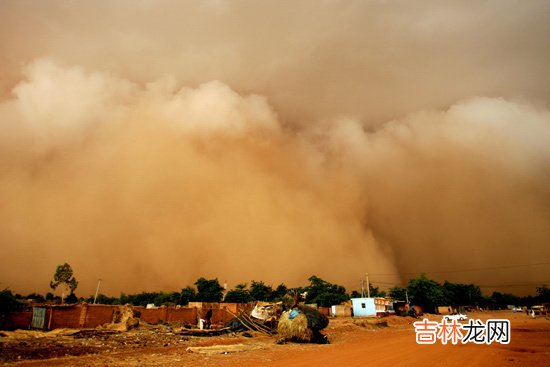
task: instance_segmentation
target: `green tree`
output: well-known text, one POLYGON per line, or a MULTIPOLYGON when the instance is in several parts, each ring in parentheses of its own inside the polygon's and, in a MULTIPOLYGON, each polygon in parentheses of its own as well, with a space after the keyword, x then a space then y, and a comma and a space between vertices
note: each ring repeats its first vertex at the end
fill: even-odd
POLYGON ((76 295, 75 294, 71 292, 65 299, 64 301, 69 304, 73 304, 78 303, 78 299, 76 295))
POLYGON ((220 285, 218 279, 214 279, 208 280, 201 276, 195 283, 197 290, 196 300, 200 302, 220 302, 223 297, 223 292, 224 288, 220 285))
MULTIPOLYGON (((370 296, 371 298, 376 297, 386 297, 386 292, 384 291, 380 291, 379 287, 374 286, 374 284, 370 283, 369 286, 369 293, 365 292, 365 297, 370 296)), ((350 294, 351 298, 361 298, 364 296, 359 291, 355 290, 350 294)))
POLYGON ((54 279, 50 283, 50 287, 54 290, 61 285, 62 289, 62 294, 61 299, 63 303, 66 291, 70 291, 69 295, 73 294, 78 285, 77 281, 73 275, 73 271, 71 267, 67 262, 62 265, 57 266, 56 270, 54 274, 54 279))
POLYGON ((369 283, 370 297, 384 297, 386 296, 386 292, 380 290, 379 287, 375 287, 372 283, 369 283))
POLYGON ((332 284, 314 275, 309 278, 310 285, 305 288, 307 294, 306 299, 306 303, 314 303, 320 306, 329 307, 333 305, 337 305, 349 299, 345 289, 343 286, 332 284))
POLYGON ((127 302, 124 302, 136 306, 145 306, 148 304, 154 304, 156 299, 158 295, 158 293, 154 292, 140 292, 142 293, 128 295, 127 298, 127 302))
POLYGON ((181 299, 181 294, 178 292, 164 292, 160 291, 162 292, 158 292, 154 300, 155 305, 175 306, 175 305, 179 303, 181 299))
POLYGON ((550 290, 546 284, 545 284, 540 287, 538 287, 536 288, 537 296, 537 301, 540 303, 549 303, 550 301, 550 290))
POLYGON ((512 294, 498 292, 494 291, 489 300, 489 303, 492 309, 505 309, 509 305, 518 305, 520 302, 520 298, 512 294))
POLYGON ((407 287, 409 298, 412 304, 421 306, 425 312, 435 312, 437 307, 440 306, 447 305, 448 301, 445 295, 445 290, 440 284, 433 280, 427 278, 425 274, 422 274, 418 277, 410 280, 407 287))
POLYGON ((180 301, 182 305, 188 305, 190 301, 191 302, 195 301, 196 297, 196 293, 194 288, 190 286, 186 286, 188 287, 182 289, 181 294, 180 292, 181 297, 180 301))
POLYGON ((22 304, 12 292, 12 291, 6 288, 0 291, 0 315, 4 315, 10 312, 15 310, 22 305, 22 304))
POLYGON ((445 281, 443 285, 447 299, 449 304, 455 307, 470 305, 480 305, 483 301, 481 291, 479 287, 472 284, 467 284, 453 283, 445 281))
POLYGON ((351 294, 350 293, 350 298, 362 298, 362 294, 356 290, 353 290, 351 294))
POLYGON ((390 298, 391 298, 397 301, 406 301, 407 299, 407 292, 406 288, 397 286, 390 288, 389 294, 390 298))
MULTIPOLYGON (((98 304, 111 305, 119 304, 119 298, 115 297, 110 297, 100 293, 97 296, 96 303, 98 304)), ((86 302, 92 304, 95 298, 95 295, 91 295, 86 299, 85 300, 86 302)))
POLYGON ((272 296, 271 300, 276 301, 280 301, 288 294, 289 290, 287 286, 285 284, 281 283, 275 289, 272 294, 272 296))
POLYGON ((235 288, 227 292, 227 293, 224 300, 225 302, 238 303, 246 303, 251 301, 252 299, 250 292, 246 289, 247 285, 245 284, 238 284, 235 288))
POLYGON ((46 299, 41 295, 33 292, 24 297, 27 300, 41 303, 46 301, 46 299))
POLYGON ((273 299, 273 291, 272 287, 267 285, 261 281, 256 281, 252 280, 250 288, 250 295, 253 300, 260 301, 269 301, 273 299))

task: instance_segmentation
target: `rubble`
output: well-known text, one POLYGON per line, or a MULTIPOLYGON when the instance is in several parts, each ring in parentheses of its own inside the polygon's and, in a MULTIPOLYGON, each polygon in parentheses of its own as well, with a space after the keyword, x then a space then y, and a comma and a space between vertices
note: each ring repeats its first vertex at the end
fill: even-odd
POLYGON ((145 347, 159 347, 184 346, 197 343, 203 338, 199 336, 186 335, 189 331, 175 329, 166 325, 154 325, 141 324, 140 327, 124 332, 101 327, 96 329, 59 329, 47 332, 40 331, 18 330, 13 332, 5 331, 0 339, 0 363, 11 362, 23 359, 46 359, 67 356, 79 356, 87 354, 98 354, 109 353, 119 350, 137 349, 145 347))
POLYGON ((291 313, 286 313, 279 319, 280 309, 271 305, 259 305, 252 314, 242 311, 221 328, 208 329, 202 330, 179 323, 153 325, 139 322, 139 313, 130 305, 120 306, 113 316, 112 322, 95 328, 75 329, 57 329, 50 331, 27 330, 3 331, 0 335, 0 363, 8 363, 19 360, 32 359, 47 359, 68 356, 79 356, 89 354, 106 354, 129 349, 169 347, 179 346, 186 347, 189 352, 205 354, 230 353, 254 349, 254 343, 246 343, 246 347, 225 345, 209 346, 200 345, 200 339, 217 336, 215 341, 218 345, 221 341, 236 340, 237 332, 242 332, 241 340, 251 337, 272 336, 277 333, 277 323, 283 340, 289 340, 307 342, 321 342, 327 338, 318 331, 328 326, 328 320, 316 310, 308 307, 298 306, 294 309, 299 315, 290 324, 290 330, 301 330, 298 334, 281 333, 291 313))
POLYGON ((132 306, 127 304, 128 305, 120 305, 118 309, 113 314, 113 319, 111 324, 104 325, 104 327, 111 330, 122 331, 127 331, 138 326, 140 321, 139 317, 140 315, 132 306))

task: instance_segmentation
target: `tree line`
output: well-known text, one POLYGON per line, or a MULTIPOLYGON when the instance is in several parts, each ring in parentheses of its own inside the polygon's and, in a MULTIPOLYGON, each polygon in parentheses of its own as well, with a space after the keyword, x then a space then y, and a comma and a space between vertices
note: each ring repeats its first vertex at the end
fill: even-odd
MULTIPOLYGON (((136 306, 145 306, 149 304, 172 306, 177 305, 186 305, 190 302, 218 302, 245 303, 257 301, 276 302, 282 301, 289 306, 298 301, 325 307, 340 304, 352 298, 358 298, 362 296, 356 289, 349 294, 343 286, 329 282, 314 275, 308 278, 309 284, 302 287, 290 288, 282 283, 275 287, 260 281, 252 280, 250 284, 241 283, 226 292, 217 279, 208 279, 201 277, 194 282, 194 286, 187 286, 179 291, 142 292, 135 294, 121 293, 119 297, 114 297, 98 294, 96 302, 100 304, 130 304, 136 306)), ((439 283, 423 274, 411 279, 406 286, 395 286, 387 293, 370 283, 369 288, 371 297, 389 297, 394 300, 407 301, 411 304, 421 306, 425 312, 434 312, 437 306, 452 306, 457 308, 461 306, 481 307, 488 309, 500 309, 512 305, 529 307, 537 304, 550 302, 550 289, 545 285, 536 288, 536 296, 519 297, 508 293, 494 292, 489 296, 483 295, 479 286, 472 284, 464 284, 448 282, 439 283)), ((49 284, 54 291, 58 286, 63 289, 62 298, 50 292, 44 296, 34 293, 24 296, 13 294, 8 288, 0 292, 0 311, 4 313, 32 301, 39 303, 43 302, 58 303, 94 302, 95 295, 79 298, 74 294, 78 284, 69 265, 65 263, 57 267, 53 281, 49 284), (68 292, 68 296, 64 298, 64 292, 68 292)))
POLYGON ((457 308, 464 306, 480 307, 486 309, 503 309, 510 305, 531 307, 536 304, 546 303, 550 302, 550 289, 545 285, 536 288, 536 296, 531 295, 522 297, 517 296, 510 293, 503 293, 496 291, 489 296, 483 295, 479 286, 472 284, 462 284, 445 281, 441 284, 434 280, 428 278, 425 274, 418 275, 418 277, 411 279, 405 287, 401 287, 397 286, 390 289, 389 293, 390 299, 407 300, 412 304, 421 306, 425 312, 434 312, 438 306, 451 306, 457 308))

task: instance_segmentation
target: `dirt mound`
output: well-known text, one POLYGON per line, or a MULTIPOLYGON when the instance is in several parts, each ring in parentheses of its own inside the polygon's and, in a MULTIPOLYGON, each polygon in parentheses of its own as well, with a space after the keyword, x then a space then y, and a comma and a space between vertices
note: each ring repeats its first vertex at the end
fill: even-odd
POLYGON ((370 329, 374 329, 387 327, 396 328, 408 327, 408 326, 419 320, 409 316, 404 317, 398 316, 388 316, 390 317, 376 318, 378 317, 361 318, 357 318, 353 319, 353 324, 358 326, 363 327, 370 329))
POLYGON ((416 318, 409 316, 403 316, 405 317, 399 316, 391 316, 384 318, 386 321, 388 326, 393 327, 401 327, 411 325, 415 322, 418 321, 416 318))
POLYGON ((387 320, 373 317, 369 317, 371 318, 358 318, 353 320, 353 324, 362 327, 370 329, 374 329, 379 328, 388 327, 388 325, 387 320))

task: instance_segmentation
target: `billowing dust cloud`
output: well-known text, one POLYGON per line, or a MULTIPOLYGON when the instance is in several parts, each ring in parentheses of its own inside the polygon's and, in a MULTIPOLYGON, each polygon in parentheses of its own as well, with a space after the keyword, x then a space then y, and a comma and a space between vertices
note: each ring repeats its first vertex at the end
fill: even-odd
MULTIPOLYGON (((512 2, 460 3, 445 8, 440 2, 419 4, 372 2, 301 2, 297 5, 212 1, 182 4, 178 2, 65 4, 53 1, 41 2, 31 12, 15 1, 0 4, 3 76, 0 109, 0 244, 3 256, 0 286, 24 292, 46 291, 56 265, 69 261, 80 283, 77 294, 92 294, 98 278, 103 278, 103 293, 180 289, 202 276, 215 277, 232 285, 254 279, 272 283, 303 284, 312 273, 355 289, 366 271, 382 287, 404 282, 414 273, 550 262, 550 115, 548 104, 550 75, 543 72, 550 61, 549 47, 545 39, 550 27, 544 19, 550 8, 545 1, 518 5, 512 2)), ((517 283, 534 285, 549 280, 548 266, 432 274, 436 279, 496 285, 517 283)))

